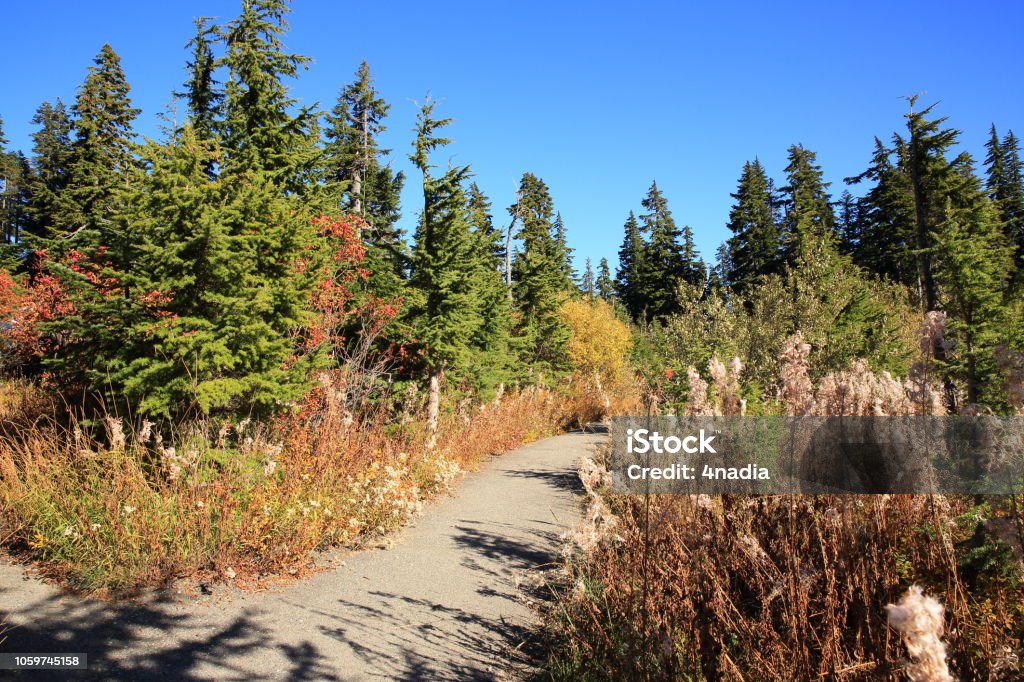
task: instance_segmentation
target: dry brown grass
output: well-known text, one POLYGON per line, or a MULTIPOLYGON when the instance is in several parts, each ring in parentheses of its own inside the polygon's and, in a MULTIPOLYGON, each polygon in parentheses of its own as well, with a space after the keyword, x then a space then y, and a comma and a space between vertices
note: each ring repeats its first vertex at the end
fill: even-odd
POLYGON ((38 562, 44 572, 80 589, 122 591, 163 583, 183 576, 206 575, 241 581, 308 570, 311 552, 385 533, 420 511, 424 500, 447 489, 463 468, 471 467, 484 458, 554 432, 562 422, 558 401, 549 392, 530 390, 464 413, 445 416, 437 449, 427 450, 424 430, 416 423, 399 428, 372 417, 357 423, 336 398, 343 393, 325 377, 300 410, 272 424, 239 423, 214 429, 195 427, 162 438, 151 425, 138 424, 134 430, 111 418, 91 429, 77 423, 65 428, 33 417, 29 408, 40 404, 27 387, 5 387, 0 442, 0 542, 26 559, 38 562))

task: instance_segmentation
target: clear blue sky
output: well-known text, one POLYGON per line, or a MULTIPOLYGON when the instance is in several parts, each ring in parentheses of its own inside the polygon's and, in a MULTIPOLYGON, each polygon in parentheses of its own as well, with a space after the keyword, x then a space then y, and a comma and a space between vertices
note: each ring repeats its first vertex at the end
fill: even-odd
MULTIPOLYGON (((626 212, 636 208, 653 178, 664 189, 678 223, 692 225, 700 251, 709 259, 728 232, 724 226, 742 163, 758 155, 772 176, 781 180, 786 148, 797 141, 816 151, 837 196, 844 176, 860 173, 869 161, 873 135, 887 137, 903 124, 904 95, 920 92, 963 131, 963 146, 980 158, 990 122, 1024 135, 1021 33, 1024 5, 1014 1, 849 2, 631 3, 557 2, 348 2, 295 0, 288 47, 315 60, 293 89, 297 97, 329 108, 362 59, 369 60, 378 88, 393 107, 383 143, 394 149, 394 166, 405 170, 416 106, 428 90, 443 101, 437 113, 455 118, 448 153, 455 162, 472 164, 479 184, 493 199, 498 220, 504 222, 519 176, 529 170, 548 182, 578 259, 608 257, 614 266, 626 212)), ((101 1, 33 0, 9 4, 4 13, 6 61, 0 111, 13 146, 29 150, 30 119, 40 102, 60 97, 70 104, 91 60, 105 41, 121 54, 136 105, 144 109, 137 130, 156 135, 158 115, 184 78, 185 48, 195 16, 234 17, 238 0, 101 1)), ((419 208, 416 175, 411 175, 404 201, 404 227, 411 228, 419 208)))

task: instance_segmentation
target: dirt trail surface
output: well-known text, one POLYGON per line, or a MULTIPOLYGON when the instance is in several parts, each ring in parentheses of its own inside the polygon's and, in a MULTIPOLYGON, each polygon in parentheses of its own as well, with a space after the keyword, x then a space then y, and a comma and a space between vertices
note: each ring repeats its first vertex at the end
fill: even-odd
POLYGON ((556 560, 560 535, 577 519, 579 485, 574 463, 604 437, 593 433, 573 433, 546 439, 493 459, 458 483, 454 496, 427 507, 424 517, 395 536, 391 549, 358 551, 344 557, 344 565, 273 592, 247 593, 234 590, 201 600, 173 593, 142 604, 112 604, 61 593, 25 575, 20 567, 0 563, 0 613, 6 613, 10 629, 0 651, 12 653, 88 653, 89 672, 17 672, 16 679, 233 680, 408 680, 503 679, 513 673, 537 621, 530 601, 529 575, 556 560))

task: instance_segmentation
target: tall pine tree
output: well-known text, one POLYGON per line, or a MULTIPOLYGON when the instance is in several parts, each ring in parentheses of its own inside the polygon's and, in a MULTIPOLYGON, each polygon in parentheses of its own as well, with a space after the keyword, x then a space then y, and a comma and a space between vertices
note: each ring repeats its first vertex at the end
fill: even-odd
POLYGON ((727 278, 729 283, 738 293, 742 293, 754 286, 766 276, 780 271, 780 256, 781 232, 775 213, 775 200, 772 184, 759 160, 744 163, 737 191, 731 195, 735 202, 730 212, 728 226, 733 236, 728 240, 729 260, 727 278))

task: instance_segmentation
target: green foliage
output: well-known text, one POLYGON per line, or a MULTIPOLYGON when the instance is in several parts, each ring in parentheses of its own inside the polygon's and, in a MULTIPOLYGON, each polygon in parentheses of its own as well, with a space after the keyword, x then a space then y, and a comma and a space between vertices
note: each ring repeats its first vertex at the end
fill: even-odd
POLYGON ((29 218, 29 192, 32 181, 32 173, 28 162, 22 154, 5 150, 7 142, 4 136, 2 123, 0 119, 0 240, 0 264, 12 269, 17 265, 19 257, 18 243, 22 240, 24 231, 30 227, 29 218))
POLYGON ((857 264, 881 276, 909 287, 918 284, 918 270, 916 262, 916 221, 913 189, 910 176, 906 169, 906 146, 899 139, 894 149, 886 148, 879 138, 875 138, 875 149, 871 165, 863 174, 845 180, 849 185, 869 180, 874 183, 865 196, 856 202, 853 215, 849 216, 843 236, 843 249, 852 255, 857 264))
POLYGON ((634 320, 661 318, 678 310, 675 299, 675 287, 681 283, 704 286, 706 278, 706 266, 698 256, 694 245, 692 230, 687 226, 677 228, 666 199, 653 182, 641 206, 648 212, 641 215, 639 224, 631 211, 625 226, 624 240, 620 252, 620 266, 616 283, 619 295, 634 320))
POLYGON ((266 414, 300 395, 315 356, 294 357, 291 333, 307 320, 306 302, 316 255, 306 247, 314 242, 307 216, 296 212, 296 202, 280 195, 271 184, 248 184, 233 176, 210 181, 205 171, 222 156, 216 142, 199 138, 197 132, 187 125, 176 139, 165 145, 149 144, 144 155, 152 169, 143 182, 135 215, 141 236, 137 266, 127 280, 137 294, 140 316, 130 330, 130 353, 116 379, 123 384, 126 397, 144 413, 173 417, 219 414, 266 414), (300 253, 304 260, 304 270, 297 268, 300 253))

